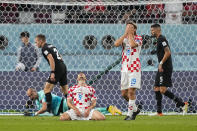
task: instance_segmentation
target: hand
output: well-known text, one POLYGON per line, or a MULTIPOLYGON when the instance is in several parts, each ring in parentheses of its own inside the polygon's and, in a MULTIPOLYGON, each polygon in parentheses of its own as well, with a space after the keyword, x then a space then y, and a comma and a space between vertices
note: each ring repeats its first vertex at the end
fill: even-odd
POLYGON ((163 72, 162 64, 159 64, 158 70, 160 71, 158 72, 163 72))
POLYGON ((125 31, 124 36, 127 36, 128 35, 130 30, 129 25, 127 25, 125 31))
POLYGON ((34 68, 31 68, 31 71, 36 71, 36 68, 32 67, 34 68))
POLYGON ((79 110, 80 109, 75 108, 77 109, 74 109, 75 112, 78 117, 81 117, 82 116, 79 110))
POLYGON ((55 81, 55 74, 53 73, 51 73, 50 78, 51 81, 55 81))
POLYGON ((36 113, 33 115, 38 116, 38 112, 34 112, 36 113))
POLYGON ((91 109, 89 108, 87 108, 85 112, 84 117, 88 117, 91 109))

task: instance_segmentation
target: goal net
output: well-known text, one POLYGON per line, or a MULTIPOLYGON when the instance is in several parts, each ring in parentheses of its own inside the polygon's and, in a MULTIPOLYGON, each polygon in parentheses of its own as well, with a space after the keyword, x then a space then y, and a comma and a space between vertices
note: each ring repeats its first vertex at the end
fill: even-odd
MULTIPOLYGON (((19 61, 17 55, 18 49, 23 45, 19 37, 21 32, 26 31, 30 32, 30 42, 34 45, 34 39, 36 35, 41 33, 47 36, 47 42, 55 45, 63 58, 68 70, 68 80, 69 86, 75 85, 77 74, 82 71, 87 75, 88 82, 95 88, 98 99, 97 102, 97 107, 105 107, 111 105, 115 105, 123 111, 127 111, 127 102, 121 96, 120 88, 121 52, 121 48, 113 48, 113 42, 124 33, 125 27, 125 21, 129 19, 137 23, 138 27, 137 34, 143 35, 143 44, 140 58, 142 66, 142 89, 137 91, 137 103, 141 103, 143 108, 143 113, 156 112, 156 104, 155 95, 153 90, 155 75, 158 68, 158 64, 155 50, 156 48, 154 38, 151 37, 150 30, 151 23, 159 23, 162 27, 162 32, 166 37, 169 42, 171 48, 174 70, 172 78, 174 86, 168 89, 174 93, 182 99, 190 102, 189 113, 195 113, 197 109, 197 53, 197 41, 196 37, 197 33, 197 1, 191 0, 71 0, 39 0, 1 0, 0 7, 0 55, 1 59, 0 64, 0 112, 23 112, 25 109, 25 104, 28 99, 26 92, 28 88, 33 88, 39 91, 43 89, 45 81, 48 78, 50 69, 43 57, 39 66, 39 71, 34 72, 28 71, 16 71, 16 67, 19 61)), ((163 96, 163 111, 168 113, 173 112, 180 112, 173 101, 163 96)), ((62 96, 58 85, 54 88, 53 93, 62 96)), ((29 55, 27 61, 31 62, 34 57, 29 55)))

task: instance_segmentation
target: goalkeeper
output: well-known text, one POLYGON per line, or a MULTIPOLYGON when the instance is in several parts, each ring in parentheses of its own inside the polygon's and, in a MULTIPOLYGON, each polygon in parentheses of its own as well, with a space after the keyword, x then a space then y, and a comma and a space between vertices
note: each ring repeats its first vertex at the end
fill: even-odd
MULTIPOLYGON (((27 96, 33 101, 35 101, 36 105, 36 106, 38 110, 39 111, 35 112, 35 115, 37 115, 45 113, 47 110, 47 104, 44 92, 44 90, 42 90, 38 92, 34 89, 33 88, 29 88, 27 91, 27 96)), ((68 110, 67 102, 66 99, 63 98, 56 95, 52 94, 52 103, 51 108, 52 112, 51 113, 55 116, 61 115, 59 114, 62 113, 68 110)))
MULTIPOLYGON (((34 89, 33 88, 29 88, 27 91, 27 96, 33 101, 35 101, 37 110, 38 110, 34 115, 36 116, 43 113, 47 112, 47 105, 45 95, 43 90, 42 90, 38 92, 34 89)), ((54 94, 52 94, 52 114, 44 114, 45 116, 49 115, 48 116, 54 115, 55 116, 61 115, 59 114, 65 112, 69 109, 67 105, 67 100, 54 94)), ((121 111, 115 106, 109 105, 111 106, 100 108, 96 108, 96 110, 97 110, 103 113, 103 114, 107 114, 111 113, 113 115, 117 114, 121 114, 121 111)), ((26 106, 28 106, 28 107, 32 105, 32 102, 30 101, 28 101, 26 106)), ((32 115, 32 113, 30 113, 26 112, 25 115, 32 115)))

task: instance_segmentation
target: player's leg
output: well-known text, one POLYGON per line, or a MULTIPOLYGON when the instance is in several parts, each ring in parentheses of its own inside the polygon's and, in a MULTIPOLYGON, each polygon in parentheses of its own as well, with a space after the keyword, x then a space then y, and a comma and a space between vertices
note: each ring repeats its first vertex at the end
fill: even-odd
POLYGON ((166 96, 171 99, 175 102, 177 107, 182 107, 183 109, 183 114, 187 113, 188 104, 186 101, 185 103, 178 97, 173 94, 175 93, 173 93, 168 90, 167 91, 167 87, 163 86, 161 87, 160 88, 160 92, 166 96))
POLYGON ((124 89, 126 90, 121 90, 121 94, 126 101, 129 101, 128 93, 128 89, 124 89))
POLYGON ((67 80, 67 70, 65 65, 63 65, 62 70, 63 73, 61 75, 59 81, 62 93, 64 94, 65 98, 67 98, 68 89, 67 80))
POLYGON ((51 92, 54 86, 55 85, 48 82, 45 83, 44 91, 46 99, 47 105, 47 111, 50 112, 51 111, 51 107, 52 99, 51 92))
POLYGON ((173 93, 168 90, 167 91, 167 87, 171 87, 172 86, 172 82, 171 78, 172 74, 172 71, 166 71, 162 73, 163 81, 161 84, 160 88, 160 92, 166 96, 171 99, 175 102, 177 107, 185 107, 183 106, 187 107, 183 110, 186 111, 182 113, 185 113, 187 112, 188 103, 184 103, 181 99, 174 95, 174 93, 173 93))
POLYGON ((68 90, 68 85, 63 85, 65 86, 60 86, 61 88, 62 93, 64 94, 65 98, 67 98, 68 90))
POLYGON ((100 112, 96 110, 94 110, 91 117, 91 120, 105 120, 105 116, 100 112))
POLYGON ((156 102, 157 113, 155 114, 150 114, 153 115, 157 115, 162 116, 163 115, 162 112, 162 95, 160 91, 160 87, 161 81, 163 81, 161 77, 160 78, 161 73, 159 72, 157 72, 155 79, 154 89, 156 101, 157 103, 156 102))
POLYGON ((126 72, 121 72, 121 94, 126 101, 129 101, 128 94, 128 77, 126 72))
POLYGON ((64 121, 67 120, 71 120, 71 119, 68 113, 64 112, 60 117, 60 120, 64 121))
POLYGON ((157 101, 157 114, 156 115, 162 116, 163 115, 162 112, 162 95, 160 91, 160 87, 155 86, 154 88, 156 101, 157 101))
POLYGON ((132 115, 134 114, 132 113, 137 111, 137 107, 135 103, 136 99, 136 94, 135 96, 136 92, 136 88, 129 88, 128 91, 129 102, 128 103, 128 109, 127 118, 126 116, 125 120, 131 120, 132 115))

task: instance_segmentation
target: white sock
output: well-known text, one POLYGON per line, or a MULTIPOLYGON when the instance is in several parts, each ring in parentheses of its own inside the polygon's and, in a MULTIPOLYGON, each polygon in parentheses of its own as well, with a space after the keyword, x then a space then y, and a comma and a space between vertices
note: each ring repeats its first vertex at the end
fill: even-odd
POLYGON ((133 112, 136 112, 137 110, 137 108, 135 102, 137 100, 129 100, 128 109, 127 117, 128 116, 132 116, 133 112))

